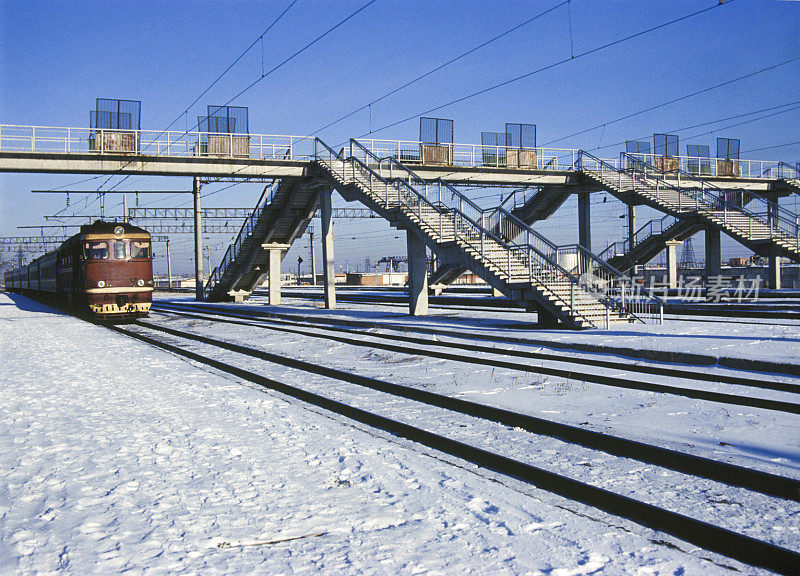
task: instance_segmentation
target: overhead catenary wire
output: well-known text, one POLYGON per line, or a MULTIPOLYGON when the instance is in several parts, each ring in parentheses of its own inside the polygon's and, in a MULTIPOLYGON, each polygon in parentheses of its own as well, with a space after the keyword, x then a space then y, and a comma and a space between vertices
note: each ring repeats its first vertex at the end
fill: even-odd
POLYGON ((311 133, 310 135, 313 136, 356 114, 389 97, 456 62, 498 40, 554 11, 558 8, 569 3, 569 0, 564 0, 558 4, 520 23, 505 31, 443 63, 395 88, 375 99, 335 120, 311 133))
POLYGON ((607 43, 600 46, 560 60, 504 81, 495 84, 410 116, 383 126, 371 132, 360 135, 359 138, 375 133, 442 109, 519 81, 570 62, 601 51, 655 31, 675 24, 723 6, 727 6, 735 0, 729 0, 725 3, 713 5, 696 11, 613 41, 607 43))
POLYGON ((618 118, 604 122, 590 128, 584 129, 562 137, 551 140, 543 145, 545 146, 604 127, 608 125, 623 121, 631 118, 687 99, 734 83, 780 67, 796 62, 800 60, 800 55, 790 59, 760 69, 724 82, 685 95, 644 109, 633 113, 627 114, 618 118))

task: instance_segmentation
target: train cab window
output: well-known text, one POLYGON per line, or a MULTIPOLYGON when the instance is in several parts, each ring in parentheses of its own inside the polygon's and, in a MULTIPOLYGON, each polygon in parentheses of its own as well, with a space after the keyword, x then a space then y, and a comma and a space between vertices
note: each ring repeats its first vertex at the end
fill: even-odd
POLYGON ((132 259, 150 259, 150 242, 144 241, 131 241, 130 246, 130 254, 132 259))
POLYGON ((125 242, 121 240, 116 240, 113 244, 114 259, 125 259, 125 242))
POLYGON ((85 245, 85 255, 88 260, 100 260, 109 258, 109 253, 108 244, 104 241, 96 241, 94 242, 87 242, 85 245))

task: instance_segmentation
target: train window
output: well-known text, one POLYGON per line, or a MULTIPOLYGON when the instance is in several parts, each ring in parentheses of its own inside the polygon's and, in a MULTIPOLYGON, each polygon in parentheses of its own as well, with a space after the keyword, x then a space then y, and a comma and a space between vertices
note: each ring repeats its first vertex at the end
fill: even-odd
POLYGON ((116 240, 113 244, 114 259, 125 259, 125 242, 121 240, 116 240))
POLYGON ((103 241, 97 241, 95 242, 87 242, 85 245, 85 254, 87 259, 92 260, 109 259, 109 252, 107 243, 103 241))
POLYGON ((145 241, 131 241, 130 248, 131 258, 136 259, 150 259, 150 243, 145 241))

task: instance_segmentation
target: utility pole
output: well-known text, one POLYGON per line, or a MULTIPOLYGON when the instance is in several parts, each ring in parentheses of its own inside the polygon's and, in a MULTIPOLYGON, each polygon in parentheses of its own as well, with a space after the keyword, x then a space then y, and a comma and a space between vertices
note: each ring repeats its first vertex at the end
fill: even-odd
POLYGON ((128 215, 127 200, 127 195, 123 193, 123 217, 122 219, 124 223, 128 223, 128 218, 127 213, 128 215))
POLYGON ((208 244, 204 247, 206 258, 207 264, 207 268, 209 271, 210 274, 212 270, 211 265, 211 248, 208 244))
POLYGON ((314 250, 314 239, 313 222, 310 227, 310 247, 311 265, 311 269, 312 285, 315 286, 317 285, 316 278, 315 255, 314 250))
POLYGON ((200 191, 201 187, 200 182, 198 177, 193 177, 193 184, 194 210, 194 229, 195 251, 195 284, 196 290, 195 296, 197 301, 203 301, 203 272, 202 249, 202 227, 201 214, 200 191))
POLYGON ((168 236, 166 239, 166 253, 167 263, 168 285, 168 289, 172 289, 172 277, 171 266, 170 245, 170 241, 168 236))
POLYGON ((301 284, 301 265, 303 261, 302 257, 298 256, 297 265, 297 285, 300 286, 301 284))

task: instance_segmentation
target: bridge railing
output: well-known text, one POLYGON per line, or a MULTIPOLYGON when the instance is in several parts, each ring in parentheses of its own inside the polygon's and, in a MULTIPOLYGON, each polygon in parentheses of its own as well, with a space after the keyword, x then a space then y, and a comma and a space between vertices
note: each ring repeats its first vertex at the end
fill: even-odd
POLYGON ((449 165, 471 167, 510 168, 564 171, 572 169, 577 158, 578 149, 540 148, 524 148, 505 146, 451 143, 445 144, 434 144, 415 141, 364 139, 358 139, 360 144, 378 158, 392 157, 406 165, 449 165))
POLYGON ((143 130, 130 130, 4 125, 0 125, 0 151, 63 154, 132 154, 152 156, 183 157, 219 157, 282 160, 312 160, 314 153, 314 138, 305 136, 244 134, 143 130))
POLYGON ((265 187, 264 191, 261 196, 255 208, 252 212, 245 220, 234 242, 229 245, 219 265, 211 272, 207 281, 204 287, 204 299, 207 299, 211 291, 219 282, 227 270, 237 257, 244 243, 253 233, 263 210, 270 204, 279 185, 278 181, 269 186, 265 187))
POLYGON ((350 148, 352 152, 347 160, 319 140, 320 159, 342 175, 346 180, 349 167, 351 177, 356 180, 356 171, 361 172, 362 183, 379 199, 384 194, 388 206, 390 188, 395 188, 398 202, 412 213, 417 213, 421 223, 425 219, 420 207, 427 205, 435 211, 434 224, 437 217, 440 238, 445 220, 452 225, 454 238, 468 245, 479 254, 485 262, 489 262, 505 273, 510 283, 520 268, 526 269, 529 283, 535 281, 559 302, 570 309, 575 316, 595 325, 580 312, 574 295, 587 292, 609 310, 620 310, 640 319, 657 317, 661 319, 662 303, 656 299, 645 296, 626 296, 626 286, 633 285, 620 273, 582 247, 577 245, 558 247, 502 208, 482 209, 442 179, 425 182, 413 171, 393 157, 380 158, 358 141, 352 140, 350 148), (566 281, 572 286, 569 296, 553 291, 547 284, 558 278, 566 281), (378 168, 383 172, 397 170, 391 181, 382 178, 372 167, 378 168), (501 248, 501 254, 492 250, 493 246, 501 248), (561 265, 562 260, 570 269, 561 265))
POLYGON ((800 162, 795 165, 790 164, 785 162, 779 162, 777 168, 775 172, 775 177, 779 178, 792 179, 800 179, 800 162))
POLYGON ((625 169, 637 168, 639 163, 664 169, 665 178, 670 179, 677 176, 678 171, 699 176, 762 179, 776 178, 781 162, 775 161, 705 157, 679 156, 665 156, 648 153, 633 153, 621 152, 620 157, 621 167, 625 169))
MULTIPOLYGON (((778 238, 792 245, 795 250, 800 250, 800 216, 775 202, 749 190, 723 190, 701 176, 689 173, 680 168, 671 171, 669 180, 665 178, 665 170, 644 162, 639 162, 627 172, 639 179, 643 186, 653 186, 654 179, 656 188, 667 187, 680 192, 678 196, 679 203, 684 195, 694 200, 693 209, 721 214, 724 223, 748 236, 759 236, 766 233, 770 239, 778 238), (746 225, 742 223, 735 216, 742 215, 749 217, 746 225)), ((623 164, 631 164, 625 161, 628 153, 622 153, 621 157, 623 164)))
POLYGON ((789 244, 796 250, 800 250, 800 216, 757 194, 744 190, 731 191, 722 189, 698 176, 687 173, 681 169, 674 169, 674 179, 668 180, 664 177, 664 170, 643 161, 640 154, 621 153, 621 164, 631 167, 620 169, 582 150, 577 163, 581 168, 597 175, 610 184, 617 183, 620 190, 626 187, 636 190, 651 191, 668 190, 674 193, 674 198, 670 201, 678 212, 689 210, 707 214, 721 220, 723 224, 743 235, 757 240, 762 238, 779 239, 789 244), (746 216, 743 223, 737 216, 746 216))

